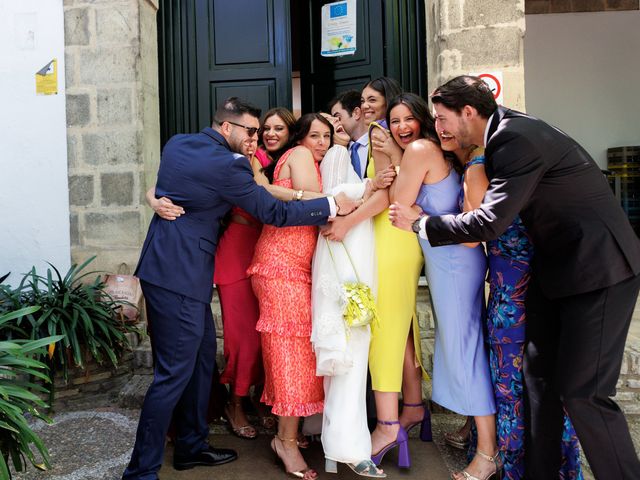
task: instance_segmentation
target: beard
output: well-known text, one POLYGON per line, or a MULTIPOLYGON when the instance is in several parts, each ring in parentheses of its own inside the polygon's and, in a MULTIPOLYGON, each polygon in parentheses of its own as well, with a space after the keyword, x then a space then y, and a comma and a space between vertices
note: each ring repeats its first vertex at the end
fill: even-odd
POLYGON ((463 121, 460 122, 458 133, 456 131, 455 137, 461 149, 466 149, 476 144, 472 140, 471 132, 467 124, 463 121))
POLYGON ((229 145, 231 151, 235 153, 238 153, 243 154, 243 140, 233 133, 232 133, 228 139, 227 142, 229 145))

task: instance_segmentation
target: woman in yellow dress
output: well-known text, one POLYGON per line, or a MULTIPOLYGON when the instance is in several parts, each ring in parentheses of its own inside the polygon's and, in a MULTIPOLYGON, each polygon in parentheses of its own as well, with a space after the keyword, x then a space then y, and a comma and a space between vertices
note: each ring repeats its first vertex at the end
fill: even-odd
MULTIPOLYGON (((430 418, 428 409, 422 403, 421 378, 424 373, 420 363, 419 332, 416 311, 416 296, 419 277, 423 262, 422 252, 415 234, 394 228, 388 220, 389 197, 387 188, 380 188, 359 208, 348 216, 337 218, 325 232, 331 240, 341 240, 351 227, 370 217, 374 217, 374 223, 378 276, 378 290, 377 301, 379 324, 373 326, 369 358, 369 365, 376 405, 378 423, 372 435, 372 460, 379 465, 384 454, 397 446, 399 447, 398 466, 406 468, 410 467, 407 438, 407 431, 421 424, 421 438, 426 441, 431 440, 430 418), (398 410, 398 394, 403 391, 403 408, 401 416, 398 410)), ((361 108, 366 122, 370 123, 370 145, 367 177, 374 181, 374 188, 389 184, 399 166, 392 163, 383 146, 389 139, 384 119, 388 102, 403 91, 394 79, 382 77, 369 82, 363 89, 361 108)))

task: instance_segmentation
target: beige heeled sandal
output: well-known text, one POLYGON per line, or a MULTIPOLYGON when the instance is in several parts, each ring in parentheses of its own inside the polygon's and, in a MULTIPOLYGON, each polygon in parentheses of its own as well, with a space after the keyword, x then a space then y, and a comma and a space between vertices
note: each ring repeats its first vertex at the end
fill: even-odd
POLYGON ((483 478, 479 478, 474 476, 470 474, 465 470, 452 475, 452 480, 458 480, 462 479, 467 480, 502 480, 502 472, 503 466, 499 450, 494 456, 490 456, 479 451, 476 451, 476 454, 485 460, 494 464, 495 470, 483 478), (462 474, 462 477, 458 476, 462 474))
POLYGON ((287 475, 292 477, 307 480, 315 480, 318 476, 317 472, 309 467, 295 471, 290 471, 286 470, 286 466, 283 459, 278 452, 276 439, 280 440, 284 444, 285 441, 290 442, 298 442, 298 438, 285 438, 275 435, 271 442, 271 448, 276 456, 276 460, 281 463, 284 468, 287 475))

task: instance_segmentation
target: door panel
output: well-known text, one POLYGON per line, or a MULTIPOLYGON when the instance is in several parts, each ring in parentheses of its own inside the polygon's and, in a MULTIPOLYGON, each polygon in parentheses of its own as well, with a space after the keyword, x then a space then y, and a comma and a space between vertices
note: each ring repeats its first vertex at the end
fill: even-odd
POLYGON ((291 19, 291 0, 159 0, 158 27, 161 133, 162 145, 175 133, 195 132, 209 125, 219 103, 229 96, 242 96, 264 110, 277 106, 291 107, 291 74, 292 64, 291 21, 298 36, 293 51, 299 51, 303 112, 325 109, 327 102, 338 93, 350 89, 361 89, 366 82, 382 75, 392 76, 400 81, 404 88, 424 96, 426 92, 425 9, 424 0, 357 0, 357 51, 351 56, 328 58, 320 56, 320 10, 330 0, 293 0, 295 18, 291 19))
MULTIPOLYGON (((210 83, 210 97, 214 100, 212 103, 212 108, 210 112, 210 118, 213 118, 215 111, 214 105, 219 105, 223 103, 225 99, 233 96, 241 98, 257 106, 266 105, 275 105, 276 87, 274 80, 263 80, 261 81, 244 81, 222 82, 210 83)), ((267 111, 264 107, 262 111, 267 111)))
POLYGON ((163 145, 173 134, 195 132, 210 124, 217 106, 229 96, 239 96, 253 103, 264 111, 275 106, 291 107, 291 61, 289 9, 289 0, 160 0, 158 19, 159 63, 161 111, 161 140, 163 145))
POLYGON ((290 55, 289 0, 196 0, 196 30, 198 50, 198 63, 199 121, 201 125, 208 125, 219 103, 230 96, 239 96, 253 103, 264 111, 276 106, 291 107, 291 60, 290 55))

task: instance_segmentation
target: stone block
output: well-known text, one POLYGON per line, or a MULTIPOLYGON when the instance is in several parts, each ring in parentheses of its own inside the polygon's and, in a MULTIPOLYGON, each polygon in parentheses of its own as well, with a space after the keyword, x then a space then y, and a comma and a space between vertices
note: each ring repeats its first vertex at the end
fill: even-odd
MULTIPOLYGON (((124 247, 111 244, 106 248, 98 251, 98 256, 91 264, 93 270, 104 272, 118 272, 120 264, 124 263, 128 265, 132 268, 136 267, 140 254, 140 248, 143 238, 139 231, 138 240, 135 246, 124 247)), ((94 245, 86 246, 82 242, 82 246, 76 246, 71 249, 71 257, 73 263, 80 264, 96 254, 96 249, 94 245)), ((82 236, 86 233, 83 227, 81 232, 81 241, 83 241, 82 236)), ((130 233, 134 235, 135 231, 130 233)))
POLYGON ((101 191, 101 204, 104 206, 116 205, 121 206, 131 205, 133 202, 134 176, 133 172, 126 172, 122 173, 104 173, 100 175, 101 191))
POLYGON ((129 3, 120 5, 116 4, 109 5, 108 8, 102 8, 96 9, 96 21, 97 43, 100 45, 112 44, 125 45, 130 45, 138 33, 138 12, 136 3, 129 3))
POLYGON ((420 341, 421 355, 422 364, 425 369, 431 376, 433 372, 433 350, 434 348, 433 339, 424 339, 420 341))
POLYGON ((138 212, 122 212, 118 213, 89 213, 85 215, 84 245, 109 247, 114 245, 125 246, 129 246, 139 248, 140 216, 138 212))
POLYGON ((69 197, 70 205, 75 206, 85 206, 89 205, 93 202, 94 192, 94 177, 91 175, 71 175, 69 178, 69 197))
POLYGON ((637 401, 637 395, 635 392, 627 391, 618 391, 615 396, 616 397, 613 397, 616 402, 633 402, 637 401))
POLYGON ((70 214, 70 241, 71 245, 79 245, 79 228, 78 224, 79 220, 77 214, 70 214))
POLYGON ((464 25, 464 8, 466 8, 466 3, 458 0, 440 0, 440 17, 441 33, 445 33, 450 30, 455 29, 461 29, 464 25))
POLYGON ((133 364, 135 368, 145 367, 148 368, 153 368, 153 361, 151 345, 149 336, 134 349, 133 354, 134 355, 133 364))
POLYGON ((89 8, 72 8, 64 10, 64 26, 65 46, 82 45, 88 45, 90 40, 89 25, 89 8))
POLYGON ((621 375, 625 375, 629 373, 629 359, 627 353, 625 352, 623 356, 620 373, 621 375))
POLYGON ((66 49, 65 54, 65 86, 68 91, 77 85, 77 81, 75 71, 75 64, 76 54, 66 49))
POLYGON ((106 379, 111 378, 112 374, 110 371, 104 371, 99 373, 82 376, 77 377, 72 379, 72 385, 81 385, 89 383, 97 383, 101 381, 106 379))
POLYGON ((81 391, 77 388, 69 388, 61 389, 56 386, 55 399, 56 401, 75 396, 79 394, 81 391))
POLYGON ((128 82, 133 82, 136 78, 136 65, 138 58, 138 49, 131 47, 101 47, 94 50, 81 51, 79 59, 82 68, 80 74, 80 82, 84 84, 95 85, 99 85, 107 83, 128 82))
POLYGON ((97 99, 97 117, 99 125, 126 124, 132 124, 132 88, 120 88, 118 89, 108 89, 98 90, 97 99))
POLYGON ((628 352, 628 357, 629 361, 628 368, 628 374, 633 375, 640 375, 640 355, 636 352, 631 351, 627 350, 628 352))
POLYGON ((640 401, 636 401, 628 404, 620 405, 621 410, 628 416, 631 415, 640 415, 640 401))
POLYGON ((75 168, 79 165, 78 152, 78 138, 74 135, 67 132, 67 152, 68 168, 71 169, 75 168))
POLYGON ((133 408, 137 409, 141 408, 147 390, 153 379, 153 375, 134 375, 129 381, 121 390, 119 394, 119 403, 122 408, 133 408))
POLYGON ((449 66, 451 73, 456 73, 464 71, 473 71, 485 66, 492 66, 492 68, 497 69, 522 63, 522 30, 517 27, 500 27, 496 28, 476 29, 453 33, 446 38, 446 47, 449 52, 455 52, 459 55, 460 65, 455 62, 449 66), (461 68, 456 72, 452 69, 456 67, 461 68))
MULTIPOLYGON (((126 332, 125 336, 130 347, 130 348, 134 349, 138 346, 140 342, 140 338, 138 334, 134 332, 126 332)), ((130 355, 133 357, 133 354, 130 355)))
POLYGON ((640 391, 640 379, 636 378, 631 378, 626 381, 628 388, 639 389, 640 391))
POLYGON ((490 26, 491 25, 515 22, 523 18, 524 14, 518 2, 499 0, 475 0, 472 2, 465 2, 463 16, 464 27, 490 26))
POLYGON ((66 94, 66 121, 68 127, 79 126, 84 126, 90 123, 90 99, 88 94, 66 94))
POLYGON ((222 321, 222 316, 217 314, 213 314, 214 323, 216 331, 216 337, 219 338, 223 338, 224 334, 223 322, 222 321))
POLYGON ((114 165, 137 164, 141 162, 141 152, 139 151, 138 136, 135 131, 127 130, 120 131, 93 133, 83 135, 84 160, 86 164, 93 165, 114 165))

